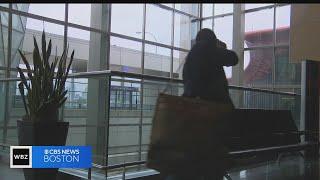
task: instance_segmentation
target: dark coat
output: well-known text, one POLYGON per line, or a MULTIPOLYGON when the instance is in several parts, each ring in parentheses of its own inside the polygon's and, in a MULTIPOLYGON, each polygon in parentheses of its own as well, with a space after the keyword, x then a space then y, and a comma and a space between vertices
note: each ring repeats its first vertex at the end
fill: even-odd
POLYGON ((228 90, 228 84, 223 67, 224 66, 232 66, 238 64, 238 58, 235 52, 225 49, 216 47, 216 45, 208 42, 209 41, 199 41, 194 45, 186 58, 186 61, 183 70, 184 93, 183 96, 194 97, 199 97, 203 99, 219 102, 232 103, 228 90))

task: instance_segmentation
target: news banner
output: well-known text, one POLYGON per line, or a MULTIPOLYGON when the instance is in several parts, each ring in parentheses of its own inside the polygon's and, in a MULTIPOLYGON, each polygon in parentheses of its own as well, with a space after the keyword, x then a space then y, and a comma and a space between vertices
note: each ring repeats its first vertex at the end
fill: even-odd
POLYGON ((91 146, 10 146, 10 168, 92 168, 92 157, 91 146))

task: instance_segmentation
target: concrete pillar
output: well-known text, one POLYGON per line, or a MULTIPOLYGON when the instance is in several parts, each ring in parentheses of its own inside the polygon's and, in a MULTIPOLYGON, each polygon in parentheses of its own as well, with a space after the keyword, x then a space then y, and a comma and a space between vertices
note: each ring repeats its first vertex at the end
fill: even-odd
MULTIPOLYGON (((108 76, 100 77, 88 78, 88 94, 87 99, 88 103, 87 118, 87 122, 86 137, 86 144, 92 146, 93 159, 93 163, 104 165, 108 164, 107 163, 108 132, 109 118, 108 119, 109 113, 108 107, 109 103, 109 85, 108 76)), ((88 63, 87 70, 90 71, 106 70, 110 66, 108 65, 109 53, 109 37, 106 33, 100 34, 101 33, 90 32, 89 60, 88 63)), ((111 14, 110 12, 111 8, 111 4, 91 4, 91 27, 101 29, 106 32, 109 30, 111 14)))
MULTIPOLYGON (((231 81, 233 85, 235 85, 239 86, 243 85, 244 71, 243 66, 244 68, 244 58, 243 54, 244 50, 244 44, 245 18, 244 13, 242 13, 244 9, 244 4, 234 4, 233 25, 233 50, 237 53, 239 60, 239 61, 238 65, 234 66, 232 69, 232 77, 231 81)), ((235 107, 242 107, 243 105, 243 93, 245 92, 239 91, 238 91, 234 94, 236 94, 235 98, 233 99, 235 107)))

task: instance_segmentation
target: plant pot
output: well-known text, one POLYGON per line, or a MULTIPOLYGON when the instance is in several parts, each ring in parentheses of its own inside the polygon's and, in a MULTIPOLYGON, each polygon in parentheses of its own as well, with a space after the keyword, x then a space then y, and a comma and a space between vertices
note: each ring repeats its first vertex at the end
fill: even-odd
MULTIPOLYGON (((63 146, 66 144, 66 140, 68 132, 69 122, 35 122, 29 121, 19 120, 17 121, 18 133, 18 141, 19 145, 24 146, 63 146)), ((25 180, 56 180, 57 172, 58 174, 58 169, 47 169, 43 168, 35 169, 29 169, 25 168, 27 169, 23 169, 25 178, 25 180)))

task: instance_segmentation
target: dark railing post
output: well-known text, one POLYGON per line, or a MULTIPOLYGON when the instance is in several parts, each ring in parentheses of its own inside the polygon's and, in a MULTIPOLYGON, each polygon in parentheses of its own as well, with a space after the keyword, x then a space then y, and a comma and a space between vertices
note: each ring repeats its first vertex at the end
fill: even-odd
MULTIPOLYGON (((319 133, 318 135, 319 127, 319 87, 320 63, 313 61, 307 60, 302 62, 302 76, 301 81, 302 79, 301 100, 301 107, 302 117, 301 115, 302 122, 307 133, 305 137, 305 141, 319 142, 319 133)), ((305 174, 311 178, 315 179, 319 179, 319 171, 318 173, 319 168, 318 163, 312 163, 312 166, 306 165, 313 161, 318 161, 319 157, 319 145, 309 149, 305 151, 305 156, 307 161, 309 161, 305 165, 305 174)))
MULTIPOLYGON (((317 132, 319 131, 319 84, 320 80, 319 76, 320 74, 320 63, 313 61, 307 60, 302 63, 303 72, 302 77, 302 96, 303 114, 305 129, 308 132, 305 138, 306 141, 314 141, 318 142, 319 140, 319 136, 317 132)), ((313 157, 319 155, 319 150, 318 148, 306 152, 306 155, 309 155, 313 157)))

